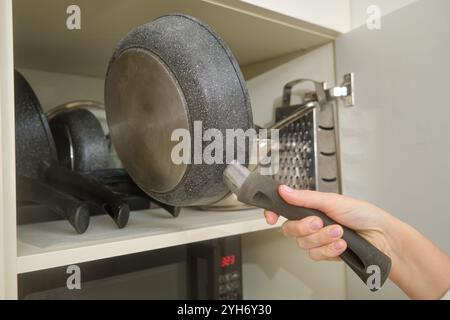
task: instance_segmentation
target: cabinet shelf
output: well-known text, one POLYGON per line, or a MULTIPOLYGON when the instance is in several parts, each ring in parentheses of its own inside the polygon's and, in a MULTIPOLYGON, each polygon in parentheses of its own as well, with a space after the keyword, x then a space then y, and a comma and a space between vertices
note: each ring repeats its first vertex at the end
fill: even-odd
POLYGON ((240 1, 184 0, 99 0, 93 1, 87 0, 63 1, 43 0, 32 2, 25 0, 15 0, 13 4, 15 60, 16 67, 42 70, 46 71, 100 77, 104 77, 109 60, 119 40, 132 29, 161 15, 176 12, 192 15, 210 25, 229 45, 236 56, 241 67, 296 52, 301 52, 333 40, 340 32, 312 24, 292 17, 254 6, 244 5, 240 1), (81 30, 67 30, 66 25, 66 8, 73 3, 79 5, 81 12, 81 30))
POLYGON ((91 218, 91 223, 86 233, 78 236, 66 221, 56 221, 18 226, 18 257, 17 263, 18 273, 25 273, 60 266, 96 260, 168 247, 262 230, 275 228, 266 224, 261 209, 255 209, 235 211, 204 211, 189 209, 182 209, 179 217, 174 218, 162 209, 153 209, 151 210, 132 212, 127 226, 123 229, 117 229, 112 220, 106 216, 95 216, 91 218))

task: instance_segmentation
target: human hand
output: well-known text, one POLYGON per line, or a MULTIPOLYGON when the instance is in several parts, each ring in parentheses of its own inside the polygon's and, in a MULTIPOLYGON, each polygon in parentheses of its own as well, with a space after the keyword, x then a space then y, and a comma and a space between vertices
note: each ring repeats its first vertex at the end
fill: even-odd
MULTIPOLYGON (((302 190, 294 190, 284 186, 280 186, 278 191, 281 197, 288 203, 292 205, 315 209, 321 211, 339 224, 331 225, 324 227, 323 221, 320 218, 311 216, 297 221, 288 221, 283 224, 283 232, 285 236, 296 238, 297 243, 300 248, 308 250, 310 257, 314 260, 337 260, 339 255, 345 251, 347 246, 346 242, 342 239, 343 229, 340 224, 356 231, 364 238, 386 254, 390 255, 391 251, 391 247, 385 225, 388 223, 390 215, 383 210, 369 203, 351 198, 342 195, 302 190)), ((278 219, 278 215, 272 212, 266 211, 265 215, 267 222, 272 225, 276 223, 278 219)))
MULTIPOLYGON (((450 282, 450 257, 436 246, 432 242, 411 226, 396 218, 385 211, 367 202, 336 194, 302 190, 293 190, 285 186, 280 186, 278 191, 281 196, 288 204, 319 210, 339 224, 324 227, 322 219, 315 217, 309 217, 296 221, 286 221, 283 225, 283 233, 289 237, 294 237, 301 248, 308 250, 312 260, 335 260, 345 251, 347 244, 342 238, 343 232, 342 225, 354 230, 392 259, 392 266, 389 278, 413 299, 439 299, 449 290, 450 282)), ((275 224, 278 219, 278 215, 272 212, 265 212, 266 221, 270 224, 275 224)))

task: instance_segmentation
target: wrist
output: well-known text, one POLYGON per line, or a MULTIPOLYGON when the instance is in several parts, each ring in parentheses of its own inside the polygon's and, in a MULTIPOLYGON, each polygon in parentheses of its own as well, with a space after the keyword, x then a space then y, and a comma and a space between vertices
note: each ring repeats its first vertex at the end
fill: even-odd
POLYGON ((389 278, 396 284, 409 296, 414 299, 438 299, 447 291, 450 284, 450 258, 429 240, 413 227, 391 215, 386 213, 382 223, 381 228, 384 232, 387 250, 385 252, 392 259, 392 266, 389 278))
POLYGON ((405 242, 409 238, 408 235, 410 232, 411 227, 402 221, 386 212, 383 211, 379 220, 379 227, 383 235, 384 242, 380 248, 383 252, 391 258, 392 262, 390 277, 392 281, 397 282, 397 280, 400 276, 404 277, 408 267, 408 263, 404 262, 404 258, 407 254, 405 250, 408 250, 408 246, 405 242))
POLYGON ((362 209, 372 213, 366 216, 358 222, 362 227, 358 232, 366 239, 391 258, 392 264, 389 278, 409 296, 414 299, 437 299, 441 297, 449 290, 450 284, 450 257, 436 246, 416 229, 379 208, 363 202, 362 209))
POLYGON ((404 247, 403 243, 404 239, 403 235, 406 224, 400 220, 393 216, 385 212, 383 216, 380 223, 380 229, 383 230, 384 236, 386 240, 387 246, 390 254, 394 256, 398 256, 402 252, 404 247))

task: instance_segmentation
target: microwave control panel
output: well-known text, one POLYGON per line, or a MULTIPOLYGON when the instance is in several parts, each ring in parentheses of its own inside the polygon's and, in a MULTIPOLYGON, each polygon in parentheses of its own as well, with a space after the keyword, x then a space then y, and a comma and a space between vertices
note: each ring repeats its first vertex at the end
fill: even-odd
POLYGON ((188 245, 188 287, 190 299, 240 300, 243 298, 242 291, 242 270, 241 241, 240 236, 220 238, 188 245))

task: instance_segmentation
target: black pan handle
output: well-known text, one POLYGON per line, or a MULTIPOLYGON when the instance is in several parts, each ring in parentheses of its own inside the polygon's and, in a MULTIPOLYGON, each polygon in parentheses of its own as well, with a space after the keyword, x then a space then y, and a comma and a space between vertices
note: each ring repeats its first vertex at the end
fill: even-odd
POLYGON ((42 171, 45 179, 49 184, 56 186, 60 189, 78 198, 93 204, 97 207, 102 209, 106 213, 110 215, 119 228, 124 228, 128 221, 130 210, 128 204, 119 197, 98 182, 85 177, 62 166, 57 164, 45 164, 42 171))
MULTIPOLYGON (((340 257, 369 287, 371 291, 378 291, 389 276, 391 265, 391 259, 386 255, 354 231, 344 226, 343 227, 344 232, 342 237, 347 243, 347 249, 340 257), (379 270, 379 277, 377 282, 371 275, 379 270), (368 280, 373 281, 369 285, 368 280)), ((256 173, 251 173, 245 181, 239 191, 238 198, 239 201, 275 212, 290 220, 299 220, 309 216, 316 216, 323 220, 325 227, 337 223, 323 213, 317 210, 294 206, 287 203, 282 199, 278 193, 278 182, 267 176, 262 176, 256 173)))
POLYGON ((57 214, 69 221, 76 231, 76 232, 80 234, 85 232, 89 224, 90 218, 88 206, 86 203, 78 201, 78 200, 58 190, 47 184, 34 179, 23 177, 17 177, 16 181, 17 193, 17 201, 31 202, 44 205, 57 214))
POLYGON ((87 176, 100 183, 103 185, 109 185, 125 183, 133 183, 133 181, 125 169, 121 168, 114 168, 110 169, 101 169, 84 172, 80 172, 82 175, 87 176))
POLYGON ((181 211, 180 207, 169 205, 158 201, 147 194, 135 184, 129 175, 124 169, 120 168, 114 169, 107 169, 91 171, 86 173, 90 177, 91 177, 102 184, 109 185, 120 184, 120 191, 122 191, 129 195, 133 195, 141 198, 146 199, 169 212, 173 217, 178 217, 181 211))

